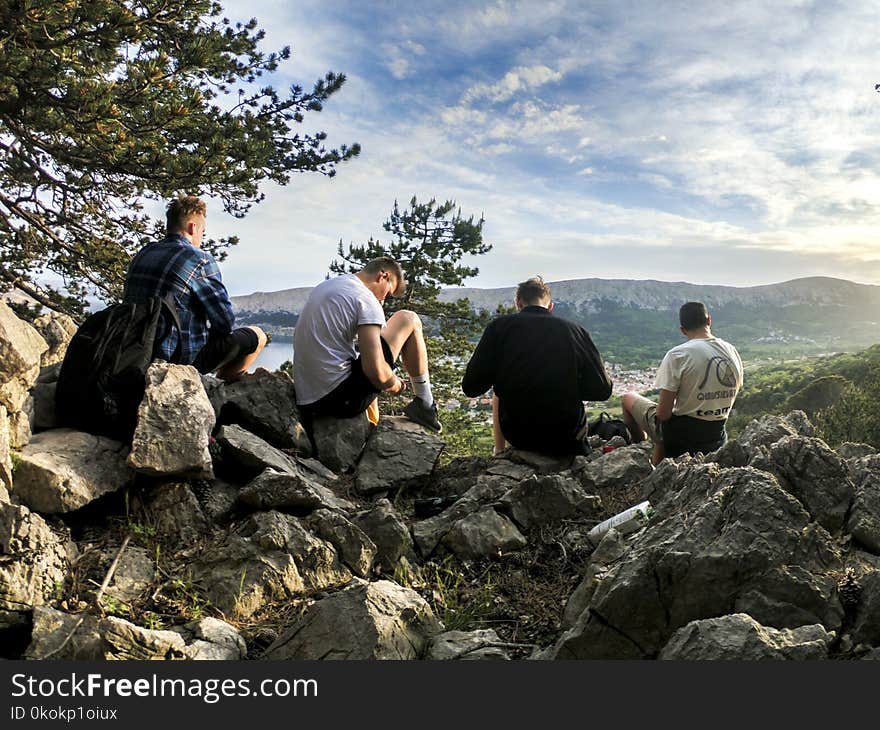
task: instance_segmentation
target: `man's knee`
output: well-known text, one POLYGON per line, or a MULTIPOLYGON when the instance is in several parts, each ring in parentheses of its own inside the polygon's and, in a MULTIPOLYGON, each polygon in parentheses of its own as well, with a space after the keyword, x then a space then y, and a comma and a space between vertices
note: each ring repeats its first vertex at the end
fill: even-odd
POLYGON ((627 412, 631 413, 634 404, 639 394, 628 392, 621 395, 621 405, 623 410, 627 412))
POLYGON ((390 317, 386 326, 391 325, 412 330, 422 330, 422 323, 418 314, 410 310, 399 310, 390 317))
POLYGON ((255 352, 259 352, 266 346, 267 342, 267 336, 265 332, 259 327, 255 326, 247 326, 247 328, 253 331, 257 335, 258 343, 255 352))

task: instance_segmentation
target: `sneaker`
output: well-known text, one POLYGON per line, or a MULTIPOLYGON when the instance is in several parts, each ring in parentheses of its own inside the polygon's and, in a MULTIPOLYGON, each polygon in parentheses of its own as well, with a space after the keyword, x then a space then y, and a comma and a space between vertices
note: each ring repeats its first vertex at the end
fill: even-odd
POLYGON ((429 408, 421 398, 415 397, 404 409, 404 415, 410 420, 438 433, 442 432, 442 426, 438 418, 438 410, 435 402, 429 408))

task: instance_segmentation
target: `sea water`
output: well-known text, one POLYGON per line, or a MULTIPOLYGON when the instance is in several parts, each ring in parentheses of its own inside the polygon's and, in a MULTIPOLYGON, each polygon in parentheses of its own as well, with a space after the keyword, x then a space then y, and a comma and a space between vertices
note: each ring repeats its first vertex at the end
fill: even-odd
POLYGON ((259 368, 264 368, 271 371, 277 370, 281 364, 288 360, 292 361, 293 357, 293 343, 289 341, 279 341, 275 340, 267 344, 249 370, 250 373, 259 368))

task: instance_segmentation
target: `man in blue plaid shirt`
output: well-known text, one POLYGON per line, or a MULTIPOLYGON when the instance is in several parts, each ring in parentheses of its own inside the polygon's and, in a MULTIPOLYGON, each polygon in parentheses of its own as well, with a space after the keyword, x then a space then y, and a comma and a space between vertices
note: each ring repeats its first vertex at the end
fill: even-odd
POLYGON ((182 330, 167 321, 160 322, 161 340, 156 343, 155 356, 170 362, 193 365, 202 373, 216 372, 217 376, 228 382, 239 379, 248 369, 266 344, 266 334, 258 327, 234 328, 234 315, 229 297, 213 255, 200 249, 205 230, 206 208, 205 202, 194 196, 184 196, 172 201, 166 210, 166 238, 147 245, 134 256, 127 273, 123 298, 124 302, 140 302, 172 292, 176 304, 182 330))

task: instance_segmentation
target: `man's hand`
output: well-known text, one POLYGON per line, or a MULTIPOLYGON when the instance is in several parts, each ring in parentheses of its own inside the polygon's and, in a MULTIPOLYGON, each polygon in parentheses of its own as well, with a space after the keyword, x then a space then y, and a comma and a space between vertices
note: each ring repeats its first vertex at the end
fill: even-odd
POLYGON ((391 394, 399 394, 403 392, 406 388, 406 381, 403 380, 395 376, 395 382, 390 386, 384 389, 384 392, 391 394))

